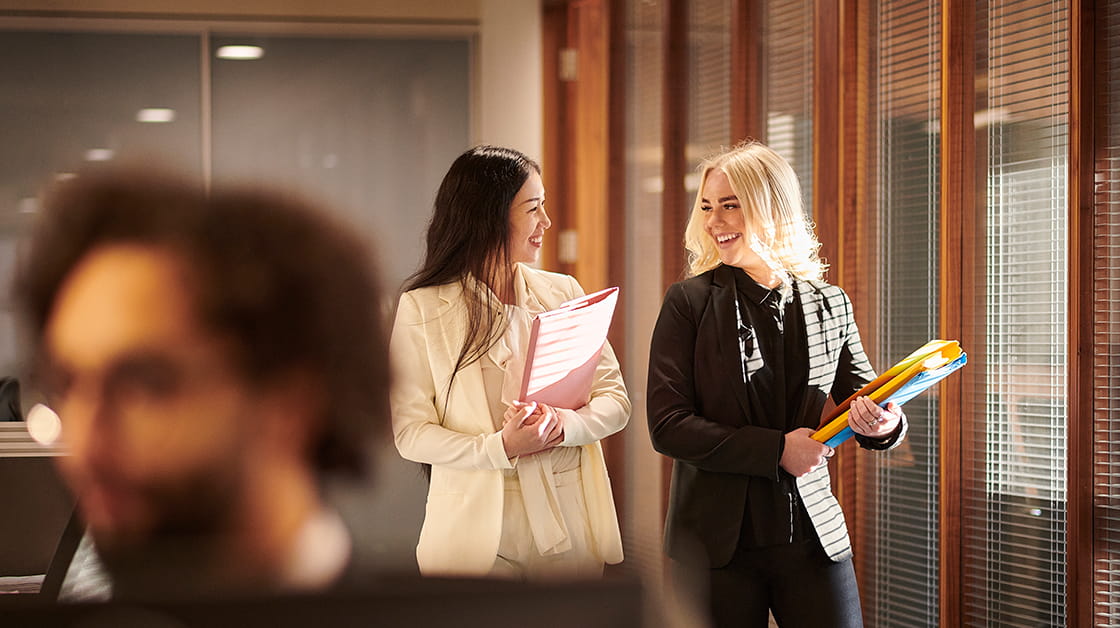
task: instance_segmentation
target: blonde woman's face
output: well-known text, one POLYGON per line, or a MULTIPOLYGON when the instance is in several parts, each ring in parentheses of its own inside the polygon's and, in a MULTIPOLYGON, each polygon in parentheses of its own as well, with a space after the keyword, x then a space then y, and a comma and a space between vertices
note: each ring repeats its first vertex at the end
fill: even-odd
POLYGON ((751 247, 751 234, 747 228, 741 204, 723 170, 715 169, 710 172, 705 180, 701 201, 701 209, 705 214, 704 229, 712 239, 722 263, 748 270, 764 271, 767 267, 763 260, 751 247))

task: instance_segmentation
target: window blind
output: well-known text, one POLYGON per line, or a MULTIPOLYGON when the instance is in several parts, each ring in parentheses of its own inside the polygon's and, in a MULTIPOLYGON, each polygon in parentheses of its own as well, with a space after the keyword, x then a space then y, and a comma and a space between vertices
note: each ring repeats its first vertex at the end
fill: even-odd
POLYGON ((975 447, 966 449, 962 531, 963 611, 967 625, 1004 626, 1064 625, 1066 598, 1066 449, 1067 197, 1068 17, 1066 3, 1046 0, 980 0, 977 4, 977 68, 981 107, 977 114, 979 157, 985 165, 981 228, 975 233, 983 264, 982 307, 972 314, 973 338, 983 338, 981 359, 973 372, 972 407, 965 407, 975 447))
POLYGON ((1094 310, 1097 323, 1093 331, 1094 354, 1093 373, 1094 405, 1096 409, 1094 423, 1094 442, 1099 444, 1094 456, 1094 624, 1103 626, 1120 624, 1120 5, 1111 1, 1097 6, 1097 62, 1098 118, 1094 230, 1094 310))
MULTIPOLYGON (((874 73, 876 142, 876 184, 881 248, 879 252, 880 306, 876 364, 883 369, 939 334, 939 138, 937 122, 940 111, 940 3, 935 0, 888 0, 880 2, 874 19, 876 68, 874 73)), ((861 501, 860 525, 883 531, 880 543, 861 548, 865 569, 877 586, 863 590, 867 626, 938 625, 939 532, 938 527, 938 409, 936 389, 909 402, 906 407, 910 428, 905 444, 881 456, 868 457, 861 471, 876 474, 872 491, 861 501)))
POLYGON ((813 70, 814 34, 813 27, 814 5, 813 0, 766 0, 764 4, 763 45, 764 55, 762 87, 765 101, 767 144, 791 163, 799 178, 806 210, 809 215, 813 216, 812 205, 813 70))
MULTIPOLYGON (((689 62, 688 66, 689 86, 688 123, 686 158, 690 165, 698 163, 702 159, 728 145, 730 139, 731 85, 731 0, 690 0, 689 4, 689 62)), ((688 180, 686 187, 691 194, 695 194, 698 182, 694 176, 688 180)), ((688 198, 690 208, 693 197, 688 198)))

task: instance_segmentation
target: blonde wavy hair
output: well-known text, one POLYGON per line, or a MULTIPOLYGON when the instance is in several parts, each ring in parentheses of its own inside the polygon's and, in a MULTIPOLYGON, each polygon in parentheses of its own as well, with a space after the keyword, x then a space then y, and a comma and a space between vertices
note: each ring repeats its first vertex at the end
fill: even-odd
POLYGON ((750 246, 773 269, 800 279, 821 280, 828 265, 818 257, 820 245, 805 214, 797 175, 786 160, 761 142, 749 141, 707 159, 697 168, 703 173, 685 233, 685 246, 689 254, 689 276, 696 276, 721 264, 715 243, 705 229, 706 214, 701 208, 705 185, 711 172, 719 170, 725 174, 733 191, 738 198, 750 239, 750 246))

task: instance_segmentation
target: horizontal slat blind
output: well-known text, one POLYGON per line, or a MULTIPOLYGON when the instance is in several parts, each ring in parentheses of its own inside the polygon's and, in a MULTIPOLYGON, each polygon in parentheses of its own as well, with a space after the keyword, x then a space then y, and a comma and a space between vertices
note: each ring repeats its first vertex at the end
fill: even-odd
POLYGON ((1097 150, 1094 209, 1094 297, 1093 310, 1095 314, 1093 383, 1095 412, 1094 429, 1095 452, 1094 491, 1095 550, 1094 555, 1094 624, 1100 626, 1120 625, 1120 3, 1106 2, 1097 8, 1097 30, 1100 35, 1096 42, 1098 105, 1097 150))
MULTIPOLYGON (((875 73, 877 141, 877 190, 881 248, 878 258, 881 281, 878 367, 884 368, 937 335, 939 304, 939 138, 937 124, 940 108, 939 3, 935 0, 885 0, 879 4, 876 25, 875 73)), ((861 513, 860 522, 882 532, 879 543, 860 551, 870 552, 873 587, 863 587, 868 627, 938 625, 938 411, 936 390, 907 403, 906 411, 910 424, 907 443, 869 463, 876 479, 869 512, 861 513)))
MULTIPOLYGON (((726 146, 730 140, 731 91, 730 87, 731 65, 731 0, 689 0, 689 45, 690 54, 688 70, 689 79, 688 140, 686 158, 690 166, 726 146)), ((690 178, 687 188, 693 195, 696 190, 695 178, 690 178)))
POLYGON ((982 353, 980 381, 972 410, 977 444, 963 463, 972 483, 964 498, 962 526, 965 624, 988 626, 1060 626, 1065 624, 1066 590, 1066 386, 1067 257, 1068 15, 1065 2, 1044 0, 979 0, 976 19, 983 39, 977 46, 979 78, 986 78, 986 101, 976 117, 978 128, 986 128, 981 155, 986 155, 984 229, 977 235, 985 268, 982 309, 969 324, 978 326, 976 337, 985 339, 984 346, 968 348, 982 353))
POLYGON ((806 210, 809 215, 813 215, 812 207, 813 67, 813 28, 814 2, 810 0, 766 0, 763 30, 764 48, 764 64, 763 91, 765 95, 766 141, 777 152, 790 162, 799 178, 806 210))

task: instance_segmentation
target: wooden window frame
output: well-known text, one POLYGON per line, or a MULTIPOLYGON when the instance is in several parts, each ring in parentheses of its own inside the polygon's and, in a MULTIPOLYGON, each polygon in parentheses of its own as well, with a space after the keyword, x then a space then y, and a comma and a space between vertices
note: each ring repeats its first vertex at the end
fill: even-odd
POLYGON ((1093 392, 1094 248, 1094 185, 1097 148, 1094 141, 1096 112, 1095 71, 1095 43, 1100 34, 1094 27, 1094 0, 1074 0, 1070 5, 1069 195, 1069 273, 1068 350, 1069 360, 1068 395, 1067 544, 1067 624, 1073 626, 1093 626, 1094 592, 1094 429, 1095 401, 1093 392))
MULTIPOLYGON (((832 263, 831 280, 850 292, 863 335, 873 350, 877 321, 875 240, 877 227, 867 207, 871 196, 875 131, 868 123, 874 96, 868 91, 876 44, 868 33, 875 8, 865 0, 816 0, 814 21, 813 198, 823 255, 832 263)), ((1098 148, 1093 144, 1097 101, 1094 56, 1098 33, 1093 18, 1097 0, 1075 0, 1070 6, 1069 210, 1070 234, 1069 258, 1068 477, 1067 617, 1069 625, 1093 625, 1093 457, 1092 324, 1094 169, 1098 148)), ((983 254, 973 236, 984 221, 976 212, 982 206, 985 160, 980 156, 974 118, 978 100, 975 39, 977 25, 976 0, 941 0, 940 171, 940 336, 959 339, 964 346, 981 346, 984 330, 972 320, 983 285, 960 269, 983 273, 983 254)), ((973 488, 964 464, 977 454, 975 434, 983 431, 984 421, 971 410, 980 391, 968 376, 944 381, 939 400, 939 618, 947 626, 964 620, 963 516, 965 495, 973 488)), ((663 116, 662 284, 664 288, 683 277, 684 261, 679 235, 686 216, 679 188, 688 169, 684 153, 687 112, 688 0, 665 0, 663 116)), ((757 0, 732 0, 731 130, 733 143, 748 138, 765 139, 762 55, 762 4, 757 0)), ((857 492, 844 489, 865 472, 841 452, 837 491, 847 513, 859 513, 857 492)), ((874 542, 856 523, 855 544, 874 542)))

